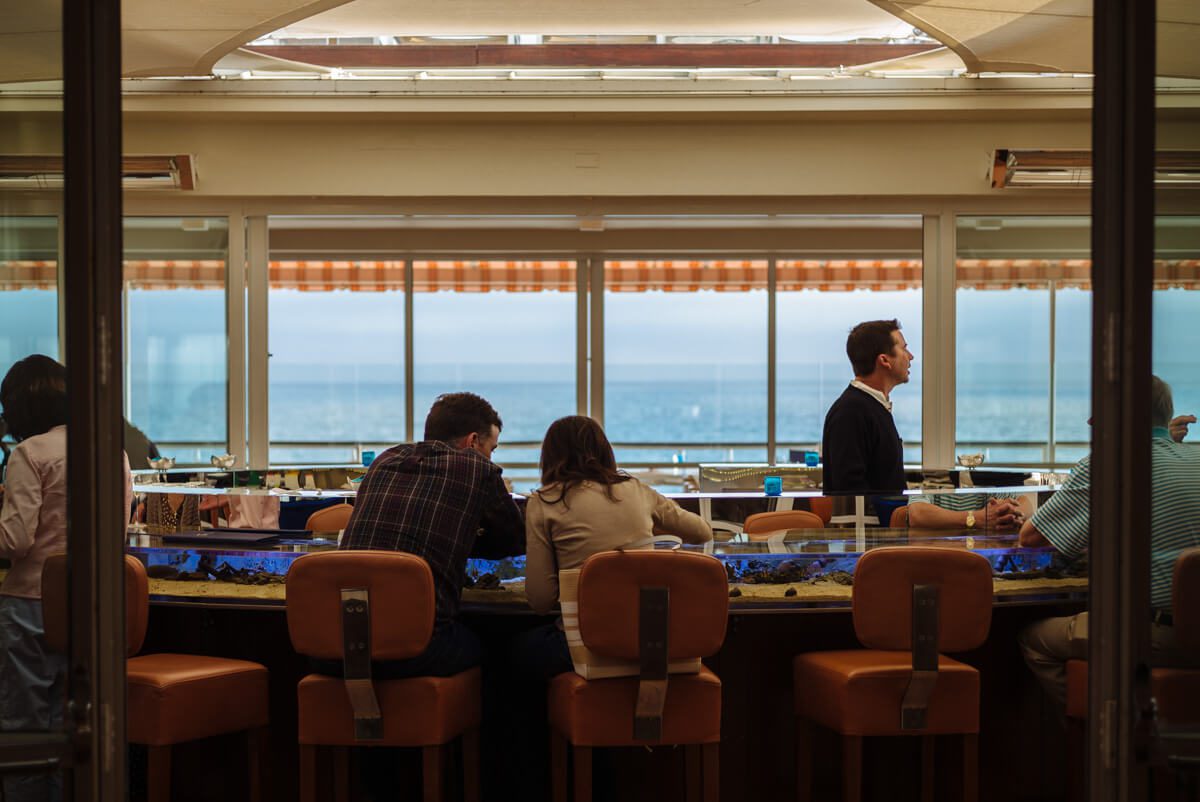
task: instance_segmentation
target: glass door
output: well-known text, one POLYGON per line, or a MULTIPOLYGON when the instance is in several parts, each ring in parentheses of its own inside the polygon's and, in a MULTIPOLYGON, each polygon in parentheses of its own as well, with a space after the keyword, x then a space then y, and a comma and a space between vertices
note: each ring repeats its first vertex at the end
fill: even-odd
POLYGON ((113 0, 30 3, 0 0, 0 409, 0 457, 4 462, 0 515, 0 799, 119 799, 124 797, 124 657, 123 540, 128 511, 121 449, 119 3, 113 0), (42 575, 47 563, 60 569, 42 575))

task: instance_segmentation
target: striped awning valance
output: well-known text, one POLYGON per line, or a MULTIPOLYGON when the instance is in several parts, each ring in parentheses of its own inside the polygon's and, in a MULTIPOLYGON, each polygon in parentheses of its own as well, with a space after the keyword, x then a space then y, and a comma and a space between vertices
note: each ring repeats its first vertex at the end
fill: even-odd
MULTIPOLYGON (((1036 288, 1045 287, 1051 281, 1055 281, 1059 287, 1091 288, 1091 260, 1001 259, 958 259, 956 265, 957 285, 981 289, 1002 289, 1018 286, 1036 288)), ((1168 263, 1159 261, 1156 265, 1156 283, 1160 282, 1158 272, 1168 273, 1168 263)))
POLYGON ((690 292, 702 290, 731 291, 744 291, 767 288, 767 260, 610 260, 605 263, 605 290, 620 292, 643 292, 647 291, 690 292))
POLYGON ((413 265, 413 285, 416 292, 442 291, 473 292, 503 291, 510 292, 573 291, 576 287, 576 262, 572 260, 525 260, 517 261, 495 260, 414 260, 413 265))
POLYGON ((922 260, 778 260, 776 270, 776 285, 778 291, 797 291, 811 289, 823 291, 849 291, 859 289, 870 289, 876 291, 894 291, 920 288, 922 283, 922 260))
MULTIPOLYGON (((570 292, 576 288, 575 260, 414 260, 413 286, 416 292, 570 292)), ((675 260, 607 260, 604 287, 613 292, 693 292, 703 290, 733 292, 767 289, 767 260, 675 260)), ((778 291, 891 291, 921 288, 922 261, 918 260, 780 260, 775 264, 778 291)), ((404 291, 406 263, 402 260, 360 260, 326 261, 270 261, 269 287, 317 293, 338 290, 371 292, 404 291)), ((1091 260, 1051 259, 958 259, 957 287, 974 289, 1043 288, 1052 280, 1060 287, 1090 289, 1091 260)), ((126 260, 125 278, 129 289, 222 289, 226 285, 224 260, 126 260)), ((57 288, 57 263, 52 260, 0 261, 0 290, 57 288)), ((1200 259, 1155 261, 1155 288, 1200 289, 1200 259)))

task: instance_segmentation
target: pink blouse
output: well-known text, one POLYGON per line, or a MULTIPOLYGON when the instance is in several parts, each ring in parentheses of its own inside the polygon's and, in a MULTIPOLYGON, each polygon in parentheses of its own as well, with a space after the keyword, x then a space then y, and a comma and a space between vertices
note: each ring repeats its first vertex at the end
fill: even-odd
MULTIPOLYGON (((66 468, 67 428, 59 425, 44 434, 25 439, 13 449, 7 469, 3 506, 0 510, 0 556, 11 561, 12 565, 0 590, 0 595, 37 599, 41 598, 41 574, 44 561, 50 555, 67 549, 67 472, 66 468)), ((129 509, 133 497, 128 461, 123 455, 125 483, 125 510, 129 509)))

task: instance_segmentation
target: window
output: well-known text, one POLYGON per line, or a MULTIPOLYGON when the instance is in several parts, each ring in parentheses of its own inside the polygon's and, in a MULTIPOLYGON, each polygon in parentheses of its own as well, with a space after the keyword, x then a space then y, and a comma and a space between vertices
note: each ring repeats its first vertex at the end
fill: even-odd
POLYGON ((1089 437, 1091 325, 1090 260, 1090 223, 1087 217, 959 217, 957 222, 956 359, 957 392, 956 453, 984 453, 989 464, 1071 464, 1086 451, 1089 437))
POLYGON ((225 218, 187 217, 131 217, 125 219, 126 392, 125 417, 157 444, 162 455, 176 458, 180 464, 207 464, 211 455, 227 451, 226 268, 228 253, 228 227, 225 218))
POLYGON ((1055 307, 1054 388, 1054 422, 1052 458, 1046 461, 1067 465, 1075 463, 1090 451, 1091 430, 1087 422, 1091 415, 1092 295, 1090 288, 1079 286, 1056 287, 1053 295, 1055 307))
POLYGON ((58 314, 58 222, 56 217, 32 217, 0 216, 0 371, 5 371, 16 361, 37 352, 59 359, 58 314))
POLYGON ((914 357, 908 383, 895 391, 893 414, 905 447, 905 462, 921 462, 922 417, 922 220, 918 216, 812 218, 805 226, 805 238, 812 244, 802 258, 779 259, 776 264, 776 416, 777 460, 786 461, 790 449, 811 449, 821 441, 825 414, 854 376, 845 351, 847 333, 860 321, 897 318, 914 357))
POLYGON ((269 382, 270 459, 273 464, 359 463, 362 450, 381 450, 405 440, 404 262, 394 260, 332 261, 272 260, 269 267, 269 339, 271 356, 269 382))
MULTIPOLYGON (((576 262, 572 260, 415 260, 414 267, 414 439, 420 439, 425 416, 438 394, 463 390, 478 393, 493 405, 504 422, 500 448, 494 456, 501 465, 537 464, 543 434, 554 419, 576 413, 576 262)), ((527 468, 518 478, 528 480, 537 473, 527 468)))
MULTIPOLYGON (((1161 215, 1156 218, 1156 242, 1155 287, 1153 295, 1153 369, 1156 374, 1171 386, 1176 415, 1196 414, 1200 418, 1200 372, 1196 369, 1200 350, 1200 327, 1196 324, 1200 316, 1200 216, 1165 216, 1161 215)), ((1200 440, 1200 426, 1193 425, 1187 438, 1188 442, 1200 440)))
POLYGON ((679 462, 716 461, 764 461, 767 436, 767 261, 759 259, 697 260, 613 260, 605 263, 604 327, 605 379, 605 427, 611 442, 635 447, 616 447, 618 461, 679 462))

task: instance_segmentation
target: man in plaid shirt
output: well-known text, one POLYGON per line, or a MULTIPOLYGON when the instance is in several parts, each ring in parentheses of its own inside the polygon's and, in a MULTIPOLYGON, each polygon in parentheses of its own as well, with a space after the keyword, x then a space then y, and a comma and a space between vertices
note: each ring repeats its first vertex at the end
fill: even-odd
MULTIPOLYGON (((373 674, 377 679, 454 675, 481 662, 482 649, 477 636, 457 620, 468 557, 501 558, 525 553, 524 519, 503 482, 501 468, 491 461, 503 423, 489 402, 470 392, 439 395, 426 418, 423 442, 390 448, 375 460, 361 483, 352 517, 345 528, 340 549, 396 550, 420 556, 428 562, 434 578, 436 605, 434 634, 424 654, 407 660, 375 664, 373 674)), ((340 666, 335 665, 326 673, 341 674, 340 666)))

